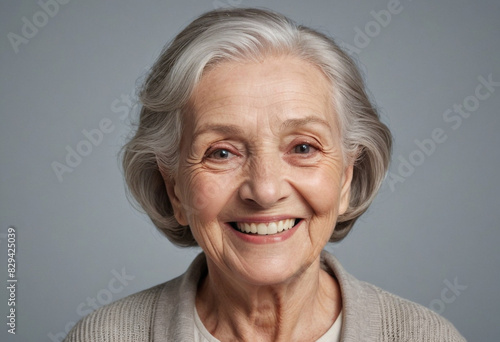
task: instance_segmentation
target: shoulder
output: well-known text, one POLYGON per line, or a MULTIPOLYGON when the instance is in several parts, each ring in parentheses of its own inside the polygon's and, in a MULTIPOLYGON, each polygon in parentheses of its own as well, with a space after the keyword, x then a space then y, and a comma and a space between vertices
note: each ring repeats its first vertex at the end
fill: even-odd
POLYGON ((150 341, 150 331, 156 303, 161 292, 165 285, 164 283, 126 297, 108 305, 101 307, 78 322, 68 334, 63 342, 81 342, 85 341, 104 342, 150 341))
POLYGON ((465 340, 451 323, 443 317, 423 306, 390 293, 368 283, 364 283, 364 286, 369 287, 376 293, 379 300, 379 306, 381 322, 381 333, 383 341, 435 341, 464 342, 465 340))
POLYGON ((192 335, 193 329, 189 322, 193 320, 193 315, 197 285, 201 276, 206 272, 206 262, 204 254, 200 253, 193 261, 185 273, 171 280, 129 296, 108 305, 100 308, 79 321, 68 334, 64 342, 138 342, 156 340, 166 341, 193 340, 185 337, 192 335))
POLYGON ((376 286, 357 279, 344 270, 342 266, 336 258, 325 250, 321 256, 321 260, 323 269, 333 275, 339 283, 341 289, 343 312, 345 319, 343 323, 343 341, 359 341, 372 340, 388 342, 406 342, 417 341, 436 342, 440 341, 461 342, 466 341, 449 321, 427 308, 381 289, 376 286))

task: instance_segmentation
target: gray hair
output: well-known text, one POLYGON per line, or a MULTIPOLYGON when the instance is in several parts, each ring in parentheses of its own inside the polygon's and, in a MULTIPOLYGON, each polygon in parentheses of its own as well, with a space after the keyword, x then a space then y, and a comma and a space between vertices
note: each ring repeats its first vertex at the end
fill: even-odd
POLYGON ((175 244, 182 246, 197 246, 189 227, 182 226, 175 220, 160 169, 171 178, 175 174, 179 161, 179 148, 182 129, 182 116, 194 88, 207 69, 225 61, 259 61, 268 56, 285 55, 297 57, 320 68, 330 82, 333 102, 340 125, 344 160, 354 164, 349 206, 346 212, 339 217, 330 242, 340 241, 346 236, 359 216, 365 212, 373 200, 386 174, 390 159, 392 139, 389 129, 382 123, 365 90, 363 80, 354 62, 332 39, 321 33, 295 23, 281 14, 259 9, 224 9, 205 13, 186 27, 163 51, 149 73, 140 92, 141 109, 138 127, 135 134, 123 148, 123 163, 124 175, 131 194, 157 227, 175 244))

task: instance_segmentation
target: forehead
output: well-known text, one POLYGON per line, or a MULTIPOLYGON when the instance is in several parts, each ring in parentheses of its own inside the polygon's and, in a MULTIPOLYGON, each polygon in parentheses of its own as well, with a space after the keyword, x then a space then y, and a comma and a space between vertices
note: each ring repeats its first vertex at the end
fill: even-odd
POLYGON ((314 115, 335 125, 336 120, 331 95, 331 85, 320 69, 310 63, 295 57, 271 57, 259 62, 223 62, 205 73, 194 90, 190 103, 190 110, 187 118, 190 125, 198 126, 215 121, 240 120, 266 120, 297 119, 305 115, 309 116, 314 115))

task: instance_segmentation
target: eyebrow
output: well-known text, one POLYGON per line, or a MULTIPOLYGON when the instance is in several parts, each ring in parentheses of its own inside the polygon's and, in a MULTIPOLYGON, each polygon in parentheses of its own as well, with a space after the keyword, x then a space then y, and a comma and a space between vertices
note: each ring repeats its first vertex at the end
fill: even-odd
POLYGON ((231 125, 223 124, 225 125, 215 124, 209 124, 197 131, 193 134, 193 141, 199 136, 208 132, 215 132, 228 135, 241 135, 244 131, 239 127, 235 125, 231 125))
MULTIPOLYGON (((197 131, 193 135, 193 141, 199 136, 208 132, 212 132, 219 133, 227 135, 242 135, 244 131, 242 128, 236 125, 220 124, 209 124, 197 131)), ((305 126, 309 124, 319 124, 323 126, 329 130, 331 130, 331 126, 327 121, 322 119, 315 116, 306 116, 308 117, 297 119, 289 119, 284 122, 280 125, 280 130, 282 131, 287 129, 300 127, 305 126)))
POLYGON ((280 129, 283 130, 289 128, 295 128, 308 125, 309 124, 319 124, 330 130, 331 130, 331 126, 330 125, 327 121, 322 119, 315 116, 306 116, 308 117, 297 119, 289 119, 282 123, 280 129))

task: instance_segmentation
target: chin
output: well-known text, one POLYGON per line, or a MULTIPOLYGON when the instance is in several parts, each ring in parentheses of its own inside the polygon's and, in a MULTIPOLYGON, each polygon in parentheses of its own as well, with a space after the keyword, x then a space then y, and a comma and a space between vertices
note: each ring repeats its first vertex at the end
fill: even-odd
POLYGON ((310 267, 314 260, 308 260, 308 255, 301 258, 301 254, 294 250, 292 250, 287 253, 276 253, 276 251, 255 257, 250 260, 246 256, 244 261, 239 262, 237 267, 231 269, 233 275, 237 275, 240 281, 253 285, 260 286, 285 284, 292 281, 310 267))

